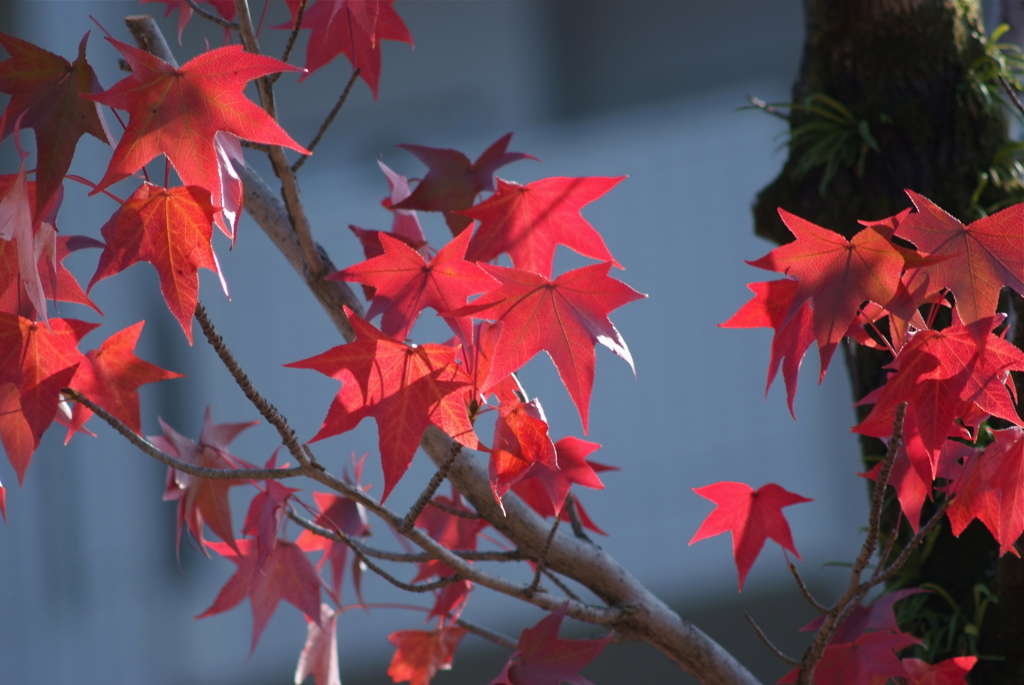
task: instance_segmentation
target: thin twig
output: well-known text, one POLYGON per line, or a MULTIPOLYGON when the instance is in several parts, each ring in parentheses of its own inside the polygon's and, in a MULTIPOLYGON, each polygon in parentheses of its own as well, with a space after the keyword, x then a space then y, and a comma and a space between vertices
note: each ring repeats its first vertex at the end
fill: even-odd
POLYGON ((919 531, 906 545, 897 558, 881 573, 872 578, 870 582, 873 586, 886 582, 894 576, 909 558, 914 548, 924 540, 939 523, 951 501, 947 499, 942 502, 926 524, 919 531))
MULTIPOLYGON (((774 116, 787 121, 790 119, 789 115, 774 106, 767 103, 763 100, 753 95, 747 95, 746 98, 754 107, 774 116)), ((743 109, 748 109, 745 106, 743 109)))
POLYGON ((252 149, 264 153, 269 153, 271 149, 271 146, 263 143, 239 139, 239 143, 242 147, 252 149))
POLYGON ((224 28, 237 31, 240 29, 238 22, 231 22, 220 17, 203 9, 197 4, 196 0, 186 0, 187 4, 196 14, 205 19, 224 28))
POLYGON ((459 454, 461 453, 462 446, 459 442, 454 442, 445 460, 430 481, 410 510, 399 528, 399 532, 404 534, 414 526, 420 514, 433 497, 437 490, 443 482, 459 454))
POLYGON ((876 549, 885 489, 902 437, 903 424, 907 405, 903 403, 896 408, 893 429, 886 454, 874 486, 869 514, 868 531, 860 553, 852 566, 848 588, 828 612, 822 625, 805 652, 797 678, 797 685, 808 685, 812 682, 814 671, 835 632, 850 613, 859 604, 874 585, 872 581, 861 583, 861 576, 876 549))
POLYGON ((1016 94, 1008 79, 1000 74, 999 79, 1004 89, 1009 97, 1012 104, 1020 113, 1023 118, 1024 116, 1024 105, 1016 94))
POLYGON ((207 340, 248 400, 270 424, 274 426, 279 434, 283 443, 299 464, 322 468, 301 446, 294 431, 284 416, 256 390, 245 372, 234 357, 222 338, 217 332, 207 312, 201 302, 197 302, 194 313, 207 340))
POLYGON ((353 551, 359 558, 361 563, 367 567, 367 568, 393 585, 401 589, 409 592, 420 593, 430 592, 454 584, 463 580, 458 574, 442 578, 436 581, 430 583, 414 584, 407 583, 396 578, 370 560, 367 556, 362 554, 357 548, 353 547, 353 551))
MULTIPOLYGON (((296 42, 300 30, 308 0, 301 0, 297 9, 295 21, 294 25, 290 34, 284 51, 281 58, 281 62, 287 62, 296 42)), ((282 72, 278 72, 270 77, 271 86, 280 77, 282 72)))
POLYGON ((541 576, 543 571, 547 553, 561 521, 561 516, 556 516, 554 522, 546 539, 543 547, 538 557, 536 564, 536 568, 534 577, 528 588, 528 592, 536 592, 539 586, 541 576))
MULTIPOLYGON (((365 556, 383 560, 404 563, 424 563, 432 561, 436 558, 426 552, 418 553, 409 553, 395 552, 373 548, 342 531, 321 526, 299 515, 293 510, 288 510, 287 514, 290 519, 305 529, 321 537, 348 545, 354 549, 358 548, 359 552, 365 556)), ((452 550, 452 553, 468 561, 485 561, 508 562, 524 560, 530 558, 519 550, 501 551, 452 550)))
POLYGON ((801 662, 788 656, 773 644, 748 612, 744 610, 743 614, 760 639, 773 653, 779 659, 793 666, 799 666, 801 662))
POLYGON ((518 646, 517 642, 502 634, 474 623, 462 618, 455 620, 455 624, 467 630, 472 633, 506 648, 513 651, 517 650, 518 646))
POLYGON ((900 523, 902 520, 902 516, 899 516, 891 534, 888 539, 884 548, 879 554, 878 561, 875 571, 872 576, 872 580, 878 577, 883 571, 885 562, 890 556, 899 532, 900 523))
POLYGON ((544 575, 550 580, 569 597, 577 601, 582 601, 579 596, 572 591, 565 582, 560 579, 554 572, 547 568, 543 568, 544 575))
POLYGON ((796 567, 792 562, 788 562, 789 569, 793 575, 802 594, 807 601, 817 610, 822 613, 828 613, 829 609, 817 601, 810 592, 796 567))
POLYGON ((568 514, 572 530, 575 536, 588 542, 593 542, 585 532, 577 510, 575 498, 571 492, 567 494, 563 507, 568 514))
MULTIPOLYGON (((290 222, 302 248, 305 264, 314 280, 319 280, 328 273, 313 240, 308 218, 300 198, 298 185, 281 145, 271 146, 269 157, 275 172, 281 184, 281 192, 290 222)), ((253 54, 260 54, 259 45, 251 19, 247 0, 235 0, 241 41, 246 50, 253 54)), ((265 76, 255 80, 263 108, 271 118, 277 121, 276 108, 272 84, 265 76)))
MULTIPOLYGON (((307 147, 307 150, 312 153, 323 137, 344 104, 357 78, 361 72, 361 68, 356 68, 353 72, 343 91, 333 107, 321 125, 317 133, 307 147)), ((300 169, 310 156, 301 156, 291 167, 291 171, 295 173, 300 169)))
POLYGON ((454 516, 462 518, 476 520, 482 517, 477 513, 464 510, 447 504, 431 498, 427 503, 427 505, 434 507, 454 516))
POLYGON ((252 480, 280 480, 307 474, 309 468, 302 466, 285 469, 218 469, 195 466, 168 455, 137 434, 125 424, 88 398, 79 392, 70 388, 65 388, 60 391, 65 397, 88 408, 143 452, 170 467, 192 476, 207 479, 252 480))

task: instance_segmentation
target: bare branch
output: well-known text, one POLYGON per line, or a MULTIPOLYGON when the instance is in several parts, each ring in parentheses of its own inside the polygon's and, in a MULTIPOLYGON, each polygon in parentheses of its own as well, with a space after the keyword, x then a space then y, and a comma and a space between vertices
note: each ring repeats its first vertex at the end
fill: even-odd
POLYGON ((518 650, 518 646, 517 642, 502 634, 478 625, 465 619, 460 618, 455 621, 457 625, 466 629, 470 632, 506 648, 512 651, 518 650))
POLYGON ((817 610, 822 613, 828 613, 829 609, 818 602, 810 592, 794 564, 787 561, 789 569, 793 575, 802 594, 807 601, 817 610))
POLYGON ((551 543, 558 529, 561 520, 561 516, 556 516, 554 522, 546 539, 545 544, 538 557, 536 563, 536 568, 534 577, 528 589, 529 592, 534 592, 538 589, 542 572, 543 572, 547 553, 550 548, 551 543))
POLYGON ((437 490, 445 479, 455 460, 461 451, 462 447, 461 443, 453 442, 445 461, 440 466, 410 510, 399 528, 399 532, 403 534, 413 527, 420 514, 433 497, 437 490))
MULTIPOLYGON (((271 146, 269 157, 281 185, 282 195, 292 229, 297 235, 305 262, 314 279, 320 280, 329 273, 320 256, 312 237, 310 226, 299 193, 297 182, 281 146, 271 146)), ((235 0, 241 39, 246 51, 255 54, 260 54, 259 45, 251 19, 247 0, 235 0)), ((263 108, 271 118, 277 121, 276 108, 272 85, 268 79, 262 77, 255 80, 263 108)))
POLYGON ((203 9, 197 4, 196 0, 186 0, 190 8, 198 15, 208 21, 230 30, 239 30, 239 24, 235 22, 231 22, 224 19, 203 9))
POLYGON ((756 633, 759 638, 777 658, 793 666, 799 666, 801 662, 788 656, 773 644, 748 612, 744 611, 744 615, 749 623, 756 633))
POLYGON ((178 64, 154 18, 149 15, 133 15, 124 17, 125 24, 139 48, 148 52, 174 67, 178 68, 178 64))
POLYGON ((300 445, 295 433, 283 415, 255 389, 247 375, 238 363, 216 330, 203 305, 198 301, 194 313, 206 338, 245 396, 266 420, 277 429, 283 443, 300 465, 311 465, 316 468, 324 468, 308 456, 300 445))
POLYGON ((427 502, 428 505, 446 512, 451 515, 468 519, 478 519, 482 518, 478 514, 460 509, 439 501, 432 499, 427 502))
MULTIPOLYGON (((287 62, 297 40, 308 2, 308 0, 300 0, 297 10, 294 25, 290 34, 284 51, 281 58, 281 62, 287 62)), ((269 78, 272 85, 281 76, 281 71, 269 78)))
MULTIPOLYGON (((357 67, 353 72, 339 98, 322 123, 317 133, 307 147, 310 153, 312 153, 323 137, 349 96, 351 90, 361 72, 361 68, 357 67)), ((304 164, 310 156, 302 156, 291 166, 291 172, 296 173, 304 164)))
POLYGON ((257 480, 280 480, 307 474, 308 468, 301 466, 285 469, 217 469, 195 466, 170 456, 158 449, 104 409, 77 391, 70 388, 64 388, 61 392, 66 398, 87 407, 139 449, 148 455, 170 467, 192 476, 208 479, 257 480))

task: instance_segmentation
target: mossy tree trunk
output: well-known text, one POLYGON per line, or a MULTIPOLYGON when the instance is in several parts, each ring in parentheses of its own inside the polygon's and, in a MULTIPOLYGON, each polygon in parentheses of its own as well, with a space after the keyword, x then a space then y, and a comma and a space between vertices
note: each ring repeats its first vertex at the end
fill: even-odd
MULTIPOLYGON (((790 111, 791 142, 788 159, 779 177, 758 195, 754 209, 756 233, 781 244, 793 239, 775 212, 778 206, 849 237, 860 228, 856 221, 889 217, 910 206, 904 188, 918 191, 964 222, 978 219, 986 210, 1024 200, 1021 183, 992 167, 998 153, 1009 141, 1006 111, 999 100, 998 84, 980 79, 970 67, 986 57, 986 44, 977 0, 805 0, 807 35, 801 67, 793 91, 793 103, 812 102, 841 115, 830 119, 798 105, 790 111)), ((977 522, 956 540, 947 527, 898 581, 903 587, 930 584, 941 589, 961 609, 958 615, 938 592, 902 627, 920 633, 947 620, 957 622, 957 631, 976 621, 976 588, 980 583, 999 599, 988 608, 979 627, 981 637, 972 644, 963 639, 934 649, 936 659, 972 651, 1001 659, 980 661, 971 676, 973 684, 1020 685, 1024 680, 1024 563, 1012 556, 997 559, 997 544, 977 522)), ((856 400, 883 383, 882 366, 891 360, 873 350, 847 349, 847 362, 856 400)), ((867 461, 884 454, 883 444, 865 439, 861 444, 867 461)), ((1024 339, 1024 325, 1017 325, 1017 345, 1024 339)), ((939 641, 934 629, 928 639, 939 641)))

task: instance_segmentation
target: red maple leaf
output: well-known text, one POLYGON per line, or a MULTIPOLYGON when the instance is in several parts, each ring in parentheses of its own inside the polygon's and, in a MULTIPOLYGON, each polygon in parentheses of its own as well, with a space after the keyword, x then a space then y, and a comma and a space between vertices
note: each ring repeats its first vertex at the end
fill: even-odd
POLYGON ((366 417, 374 417, 378 423, 379 444, 385 480, 382 502, 408 468, 427 425, 434 425, 465 446, 476 449, 480 446, 467 412, 472 381, 456 362, 456 350, 447 346, 428 344, 412 347, 387 336, 359 317, 348 313, 357 338, 354 342, 339 346, 314 357, 284 365, 288 367, 313 369, 342 382, 342 387, 331 404, 323 425, 312 441, 319 440, 351 430, 366 417))
MULTIPOLYGON (((456 237, 441 249, 428 264, 420 253, 405 243, 386 234, 378 234, 384 254, 330 275, 328 279, 362 283, 375 289, 374 297, 367 315, 367 320, 382 313, 380 331, 399 340, 406 339, 421 310, 430 307, 439 312, 450 312, 465 305, 469 296, 495 288, 499 283, 476 264, 463 259, 470 235, 456 237)), ((468 327, 464 334, 469 335, 468 327)))
MULTIPOLYGON (((232 549, 238 549, 234 536, 228 494, 229 488, 247 482, 239 480, 200 478, 169 468, 164 500, 178 500, 176 548, 180 548, 182 524, 186 525, 205 553, 207 544, 203 532, 204 523, 232 549)), ((227 424, 213 424, 210 409, 206 408, 202 432, 198 443, 180 434, 161 420, 164 436, 149 436, 150 442, 169 455, 194 466, 207 468, 228 469, 248 466, 248 464, 227 452, 227 446, 244 430, 254 425, 259 421, 227 424)))
POLYGON ((533 465, 542 464, 552 470, 558 468, 555 447, 549 435, 549 428, 539 400, 535 398, 529 402, 503 402, 499 409, 499 416, 495 423, 495 430, 489 465, 489 479, 495 499, 501 504, 501 500, 511 487, 527 475, 533 465))
POLYGON ((896 235, 913 243, 923 252, 938 259, 933 263, 909 270, 905 277, 910 291, 930 293, 947 287, 955 296, 955 310, 963 323, 970 323, 995 314, 1000 289, 1005 285, 1024 295, 1024 213, 1024 203, 1017 204, 965 226, 925 197, 906 190, 918 211, 906 217, 896 229, 896 235))
POLYGON ((337 613, 324 603, 321 607, 320 623, 308 620, 307 639, 299 658, 294 679, 294 683, 301 683, 313 674, 315 685, 342 685, 339 670, 336 633, 337 629, 337 613))
MULTIPOLYGON (((18 283, 17 294, 24 292, 27 300, 24 306, 18 306, 15 312, 22 314, 36 314, 44 321, 48 319, 43 274, 54 274, 56 269, 56 229, 52 222, 52 215, 49 221, 35 220, 36 200, 35 195, 36 185, 27 180, 24 162, 24 154, 18 145, 18 152, 23 157, 19 173, 0 177, 0 241, 7 243, 11 252, 14 271, 2 280, 13 280, 18 283)), ((54 198, 59 199, 60 192, 54 198)))
MULTIPOLYGON (((416 526, 426 531, 430 537, 445 547, 452 550, 476 550, 480 532, 490 524, 483 518, 467 518, 454 515, 437 507, 428 506, 417 519, 416 526)), ((420 564, 413 582, 417 582, 434 577, 447 577, 455 574, 452 569, 437 559, 420 564)), ((439 496, 435 498, 440 503, 469 514, 474 513, 464 505, 457 489, 453 485, 451 497, 439 496)))
POLYGON ((604 485, 596 473, 617 468, 589 461, 587 457, 602 446, 598 444, 569 436, 561 439, 554 445, 557 458, 557 467, 552 467, 538 461, 534 463, 523 477, 512 486, 513 491, 542 516, 549 517, 564 514, 562 510, 566 498, 573 484, 595 489, 603 489, 604 485))
POLYGON ((497 191, 485 201, 459 213, 480 222, 467 251, 466 258, 472 261, 489 262, 503 253, 508 253, 514 266, 550 278, 556 246, 563 245, 581 254, 622 268, 609 251, 599 233, 579 214, 582 207, 600 198, 625 178, 588 177, 578 178, 557 177, 540 180, 525 186, 498 179, 497 191))
MULTIPOLYGON (((308 72, 300 78, 300 82, 341 54, 348 58, 354 69, 360 69, 360 76, 367 84, 376 100, 381 70, 381 41, 390 40, 414 44, 405 24, 392 6, 393 0, 318 0, 304 11, 301 29, 313 29, 307 46, 305 68, 308 72)), ((292 15, 290 24, 273 27, 292 29, 296 19, 299 0, 288 0, 287 4, 292 15)))
POLYGON ((116 274, 140 261, 150 262, 157 271, 163 296, 171 312, 178 321, 188 340, 192 343, 192 318, 198 298, 198 269, 203 268, 216 272, 224 285, 223 278, 211 245, 214 210, 208 193, 204 188, 192 186, 165 188, 144 182, 102 228, 106 245, 89 285, 89 290, 99 281, 116 274))
POLYGON ((542 349, 548 353, 580 414, 585 434, 587 430, 590 395, 594 378, 595 358, 594 345, 599 342, 634 367, 627 345, 607 316, 609 312, 632 301, 647 297, 608 275, 612 264, 608 262, 580 268, 563 274, 553 281, 539 274, 521 269, 484 265, 485 270, 501 283, 501 287, 483 295, 455 315, 466 314, 503 323, 493 354, 489 374, 481 389, 486 392, 524 365, 542 349))
MULTIPOLYGON (((370 531, 365 510, 360 504, 347 497, 330 493, 312 492, 315 502, 320 511, 314 519, 314 523, 329 530, 336 530, 352 537, 359 538, 369 535, 370 531)), ((307 553, 323 549, 324 553, 317 565, 318 571, 330 559, 332 569, 332 588, 334 595, 339 596, 349 553, 349 545, 316 534, 305 529, 294 542, 307 553)), ((353 574, 359 573, 358 558, 353 558, 353 574)), ((355 577, 357 589, 357 595, 359 590, 355 577)))
POLYGON ((507 147, 513 134, 508 133, 494 143, 473 163, 462 153, 455 150, 405 144, 397 146, 410 152, 428 167, 428 172, 408 198, 395 205, 396 209, 442 211, 452 233, 458 236, 471 222, 470 218, 453 212, 468 209, 473 205, 478 194, 485 191, 494 191, 494 175, 500 167, 522 159, 537 159, 531 155, 519 152, 507 152, 507 147))
POLYGON ((219 158, 214 135, 221 132, 259 143, 284 146, 305 154, 310 153, 299 145, 260 107, 246 98, 242 89, 248 81, 271 73, 299 70, 273 58, 247 52, 239 45, 218 48, 199 55, 178 69, 145 51, 108 38, 132 68, 132 74, 105 91, 88 97, 98 102, 130 113, 129 124, 115 150, 106 172, 93 194, 132 175, 161 153, 165 154, 185 186, 196 185, 209 191, 215 209, 224 206, 219 158))
MULTIPOLYGON (((56 239, 55 272, 45 253, 40 255, 37 265, 37 272, 40 276, 43 294, 46 299, 85 305, 100 313, 99 309, 88 297, 70 271, 63 265, 63 261, 69 254, 80 249, 96 247, 103 247, 103 243, 84 236, 72 236, 58 235, 56 239)), ((29 319, 40 318, 29 298, 24 284, 20 276, 20 268, 18 264, 18 244, 14 241, 0 241, 0 311, 21 315, 29 319)))
MULTIPOLYGON (((257 566, 261 566, 278 541, 278 537, 288 504, 293 494, 301 490, 285 486, 276 480, 265 480, 259 492, 252 498, 242 529, 243 535, 252 536, 257 542, 257 566)), ((264 468, 269 469, 275 468, 277 449, 264 468)))
MULTIPOLYGON (((183 32, 193 14, 193 10, 187 0, 141 0, 141 4, 154 3, 166 4, 164 16, 169 16, 175 10, 179 11, 177 31, 179 44, 181 44, 183 32)), ((212 5, 223 19, 230 22, 234 20, 236 12, 234 0, 197 0, 200 2, 212 5)))
MULTIPOLYGON (((134 351, 145 322, 141 321, 108 337, 98 349, 87 352, 79 375, 75 379, 73 387, 120 420, 137 434, 141 434, 140 406, 138 388, 142 385, 175 378, 184 378, 182 374, 160 368, 137 357, 134 351)), ((85 405, 76 404, 73 409, 70 432, 78 431, 93 413, 85 405)))
MULTIPOLYGON (((911 645, 923 643, 910 634, 885 630, 876 630, 864 634, 852 642, 832 643, 827 646, 815 670, 813 682, 831 685, 862 685, 875 682, 884 683, 890 678, 908 677, 908 673, 895 653, 911 645)), ((797 668, 778 681, 780 683, 796 683, 797 668)))
POLYGON ((914 658, 902 658, 902 664, 907 673, 908 679, 908 685, 968 685, 966 677, 978 660, 977 656, 964 656, 950 658, 934 664, 929 664, 922 660, 914 658))
MULTIPOLYGON (((905 305, 900 277, 905 264, 903 255, 890 243, 885 230, 875 226, 865 227, 849 240, 839 234, 779 209, 779 215, 797 240, 772 250, 767 256, 747 263, 757 267, 786 274, 797 279, 797 286, 783 321, 788 322, 806 302, 811 301, 814 334, 818 344, 823 378, 835 349, 853 322, 863 302, 867 300, 887 308, 894 300, 905 305)), ((900 307, 906 318, 914 318, 913 310, 900 307)))
POLYGON ((450 670, 455 651, 460 641, 468 631, 463 628, 449 626, 434 631, 414 630, 397 631, 391 634, 388 639, 396 648, 396 652, 392 659, 387 672, 395 683, 408 681, 412 685, 428 685, 438 670, 450 670))
POLYGON ((1024 429, 1014 426, 1007 429, 991 431, 995 440, 985 450, 968 460, 959 476, 955 479, 950 489, 953 499, 947 511, 953 533, 958 536, 974 518, 980 519, 1000 544, 1000 555, 1010 552, 1020 557, 1015 545, 1024 533, 1024 429))
POLYGON ((103 142, 108 142, 108 131, 99 116, 97 106, 79 96, 98 92, 100 88, 94 72, 85 57, 88 32, 80 43, 78 56, 74 63, 20 39, 0 32, 0 44, 12 56, 0 63, 0 91, 12 96, 0 120, 0 141, 22 126, 34 129, 37 149, 36 181, 39 189, 34 218, 40 219, 47 205, 59 189, 71 163, 76 145, 83 134, 88 133, 103 142))
POLYGON ((248 597, 251 602, 254 623, 253 627, 252 650, 254 650, 261 634, 282 599, 290 603, 305 614, 310 621, 320 624, 320 578, 303 551, 291 542, 280 540, 262 565, 257 564, 258 555, 256 541, 251 539, 237 540, 237 550, 230 544, 212 542, 208 544, 214 551, 236 563, 238 569, 222 588, 211 606, 195 618, 203 618, 230 610, 248 597))
POLYGON ((518 650, 512 654, 502 671, 489 685, 558 685, 564 682, 573 685, 593 685, 590 681, 579 674, 579 670, 594 660, 613 638, 613 632, 603 638, 590 640, 564 640, 557 636, 566 612, 566 603, 532 627, 523 630, 518 641, 518 650))
POLYGON ((748 288, 755 293, 754 298, 743 306, 728 320, 718 326, 729 328, 769 327, 775 330, 772 342, 768 376, 765 392, 766 396, 774 380, 781 362, 789 409, 794 418, 793 404, 797 387, 799 369, 807 349, 814 340, 811 306, 806 301, 790 316, 791 305, 800 287, 799 282, 792 280, 773 281, 748 284, 748 288))
POLYGON ((0 392, 3 408, 0 412, 0 436, 9 460, 17 473, 21 484, 32 456, 43 434, 53 421, 60 399, 60 389, 74 385, 73 381, 85 358, 77 348, 81 339, 98 325, 70 319, 51 318, 47 325, 10 314, 0 312, 0 392))
POLYGON ((974 405, 987 414, 1021 425, 1006 384, 1011 383, 1007 371, 1024 369, 1024 353, 1005 340, 990 333, 999 321, 992 316, 966 325, 953 325, 941 331, 927 330, 916 332, 891 365, 896 371, 881 389, 862 399, 861 404, 876 402, 869 415, 852 430, 876 437, 886 437, 891 434, 896 407, 906 401, 908 420, 912 420, 929 458, 930 470, 917 463, 922 479, 930 482, 936 475, 939 454, 948 436, 961 436, 962 430, 956 423, 957 416, 965 416, 974 405))
POLYGON ((732 532, 733 552, 739 575, 739 587, 741 591, 746 575, 763 547, 765 540, 770 538, 799 558, 792 539, 790 528, 781 511, 785 507, 812 500, 790 492, 775 484, 767 484, 755 491, 747 484, 736 482, 720 482, 692 490, 715 503, 716 507, 703 522, 689 544, 727 532, 732 532))

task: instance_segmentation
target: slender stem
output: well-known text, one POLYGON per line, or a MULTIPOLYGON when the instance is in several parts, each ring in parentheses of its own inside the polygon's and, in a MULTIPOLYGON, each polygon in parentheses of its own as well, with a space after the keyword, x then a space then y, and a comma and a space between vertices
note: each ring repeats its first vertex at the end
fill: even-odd
POLYGON ((546 539, 543 547, 538 557, 536 564, 536 568, 534 577, 528 589, 529 592, 536 592, 539 586, 541 576, 543 571, 547 553, 550 548, 551 543, 558 529, 561 520, 561 516, 556 516, 554 522, 546 539))
MULTIPOLYGON (((345 103, 350 92, 361 72, 361 68, 356 68, 352 74, 339 98, 321 125, 317 133, 307 147, 307 150, 312 153, 323 137, 342 107, 345 103)), ((301 156, 291 167, 291 172, 296 173, 304 164, 310 156, 301 156)))
MULTIPOLYGON (((320 280, 328 273, 313 240, 309 223, 299 195, 299 190, 294 173, 291 170, 282 147, 275 145, 270 148, 269 157, 275 173, 280 181, 282 194, 291 225, 299 240, 307 268, 315 280, 320 280)), ((260 54, 259 45, 252 23, 247 0, 235 0, 241 39, 246 51, 255 54, 260 54)), ((265 76, 255 80, 264 110, 273 119, 277 121, 276 109, 271 82, 265 76)))
POLYGON ((788 562, 789 569, 793 575, 802 594, 807 601, 817 610, 822 613, 828 613, 829 609, 817 601, 810 592, 796 567, 792 562, 788 562))
POLYGON ((205 19, 224 28, 237 31, 240 28, 238 23, 228 21, 218 16, 203 9, 197 4, 196 0, 186 0, 187 4, 196 14, 205 19))
POLYGON ((585 532, 577 510, 576 503, 574 495, 571 492, 567 494, 564 504, 564 509, 568 514, 572 530, 575 536, 588 542, 592 542, 589 537, 585 532))
POLYGON ((455 624, 467 630, 472 633, 506 648, 512 651, 518 650, 518 646, 517 642, 502 634, 474 623, 462 618, 455 619, 455 624))
POLYGON ((1014 108, 1018 110, 1022 117, 1024 117, 1024 105, 1016 94, 1008 79, 1000 74, 999 79, 1003 88, 1007 94, 1014 108))
POLYGON ((434 507, 451 515, 467 519, 476 520, 481 518, 480 514, 463 510, 431 498, 427 503, 430 506, 434 507))
POLYGON ((79 392, 70 388, 64 388, 61 392, 66 398, 87 407, 143 452, 172 468, 192 476, 208 479, 251 480, 280 480, 307 474, 309 468, 302 466, 284 469, 217 469, 195 466, 170 456, 158 449, 104 409, 79 392))
MULTIPOLYGON (((305 11, 309 0, 300 0, 296 14, 295 22, 289 37, 284 51, 281 58, 281 62, 287 62, 293 49, 300 31, 305 11)), ((274 83, 280 75, 280 72, 272 76, 271 83, 274 83)))
POLYGON ((412 528, 425 507, 432 499, 437 490, 443 482, 459 454, 461 453, 462 445, 454 441, 446 458, 408 513, 399 528, 399 532, 403 534, 412 528))
POLYGON ((788 656, 775 646, 747 611, 743 611, 744 615, 751 626, 759 638, 773 653, 779 659, 793 666, 799 666, 801 662, 788 656))
POLYGON ((569 597, 577 601, 582 601, 579 596, 572 591, 565 582, 560 579, 554 572, 546 568, 543 571, 544 575, 550 580, 569 597))
POLYGON ((201 302, 197 302, 194 313, 207 340, 248 400, 270 424, 274 426, 280 435, 282 442, 299 464, 323 467, 311 460, 300 444, 295 433, 284 416, 256 390, 245 372, 234 357, 222 338, 217 332, 212 321, 201 302))

